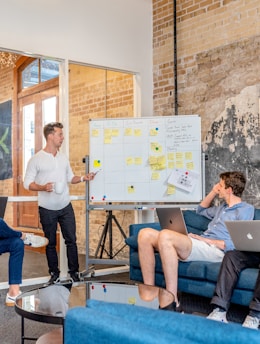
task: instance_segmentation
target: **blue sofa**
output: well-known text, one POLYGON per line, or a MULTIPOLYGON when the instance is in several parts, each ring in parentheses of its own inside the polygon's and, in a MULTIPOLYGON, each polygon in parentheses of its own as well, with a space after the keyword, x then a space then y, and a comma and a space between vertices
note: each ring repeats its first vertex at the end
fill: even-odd
POLYGON ((133 305, 112 303, 101 301, 91 300, 87 300, 87 307, 76 307, 69 310, 65 318, 64 331, 64 344, 82 344, 86 343, 91 344, 152 344, 156 343, 165 344, 175 343, 190 344, 205 344, 209 343, 214 344, 248 344, 258 344, 260 340, 260 332, 244 328, 240 325, 232 323, 227 324, 214 321, 199 316, 152 309, 133 305))
MULTIPOLYGON (((212 298, 221 263, 213 263, 207 262, 195 261, 187 263, 181 262, 179 263, 178 280, 178 291, 212 298)), ((129 259, 130 263, 130 280, 143 282, 139 261, 138 254, 137 236, 141 228, 150 227, 160 230, 161 229, 159 223, 146 223, 144 224, 134 224, 130 225, 129 232, 130 236, 125 240, 127 245, 130 247, 130 255, 129 259)), ((253 292, 258 274, 258 269, 249 268, 242 271, 232 297, 231 302, 239 305, 248 306, 253 295, 253 292)), ((199 234, 206 229, 209 222, 209 220, 203 216, 196 214, 195 211, 187 210, 183 212, 188 231, 199 234)), ((162 266, 159 254, 155 252, 156 260, 155 273, 156 285, 158 286, 165 287, 164 275, 162 270, 162 266)), ((256 209, 254 219, 260 220, 260 209, 256 209)))

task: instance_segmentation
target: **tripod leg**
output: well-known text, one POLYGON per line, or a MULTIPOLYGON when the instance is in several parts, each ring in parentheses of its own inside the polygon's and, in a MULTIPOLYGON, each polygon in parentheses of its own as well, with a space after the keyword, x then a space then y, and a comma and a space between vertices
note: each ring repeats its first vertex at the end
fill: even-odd
POLYGON ((95 252, 95 258, 97 258, 99 250, 101 249, 100 256, 99 258, 102 258, 105 245, 106 238, 107 234, 108 226, 108 217, 105 224, 105 225, 98 243, 97 248, 95 252))
POLYGON ((113 259, 126 245, 126 244, 119 250, 113 255, 113 234, 112 221, 114 220, 123 238, 127 238, 126 234, 125 233, 116 218, 114 214, 113 216, 111 209, 110 211, 109 209, 105 225, 100 238, 95 254, 96 258, 101 247, 100 259, 101 257, 102 259, 104 249, 108 255, 110 259, 113 259), (107 236, 107 233, 109 233, 109 251, 105 250, 105 244, 107 236))
POLYGON ((113 217, 113 218, 119 230, 124 238, 128 238, 127 237, 125 233, 117 220, 114 214, 113 217))

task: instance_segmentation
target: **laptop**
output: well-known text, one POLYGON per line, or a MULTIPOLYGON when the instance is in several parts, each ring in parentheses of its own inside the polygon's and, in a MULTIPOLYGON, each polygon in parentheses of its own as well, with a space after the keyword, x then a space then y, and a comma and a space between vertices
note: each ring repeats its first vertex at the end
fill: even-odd
POLYGON ((235 221, 225 221, 226 226, 230 234, 232 240, 236 249, 241 251, 245 251, 260 252, 260 220, 239 220, 235 221))
POLYGON ((183 215, 181 208, 156 208, 156 210, 159 222, 162 229, 166 229, 173 230, 182 234, 183 234, 187 235, 188 233, 186 225, 184 220, 183 215))

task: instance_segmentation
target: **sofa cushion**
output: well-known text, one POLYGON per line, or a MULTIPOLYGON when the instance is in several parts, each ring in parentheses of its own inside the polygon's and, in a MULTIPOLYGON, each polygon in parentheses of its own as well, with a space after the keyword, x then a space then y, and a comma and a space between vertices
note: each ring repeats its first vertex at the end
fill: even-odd
POLYGON ((193 261, 191 262, 179 262, 178 275, 178 276, 182 276, 187 278, 203 280, 206 280, 207 271, 208 267, 210 264, 209 262, 197 261, 193 261))
POLYGON ((254 220, 260 220, 260 209, 255 209, 254 218, 254 220))
POLYGON ((185 210, 183 213, 184 218, 188 231, 191 232, 198 234, 200 234, 204 231, 207 230, 210 220, 204 216, 201 215, 192 210, 185 210))

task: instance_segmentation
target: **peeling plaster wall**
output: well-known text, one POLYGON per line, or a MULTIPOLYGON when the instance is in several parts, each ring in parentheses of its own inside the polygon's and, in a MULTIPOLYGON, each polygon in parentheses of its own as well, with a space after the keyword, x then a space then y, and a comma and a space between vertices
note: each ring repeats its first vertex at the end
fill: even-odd
POLYGON ((227 99, 224 111, 215 119, 211 125, 203 143, 203 150, 207 156, 206 165, 206 175, 210 178, 207 178, 206 190, 209 191, 216 182, 220 173, 229 170, 239 170, 246 174, 248 182, 243 197, 244 199, 260 208, 260 123, 259 108, 260 84, 244 88, 238 96, 227 99))

